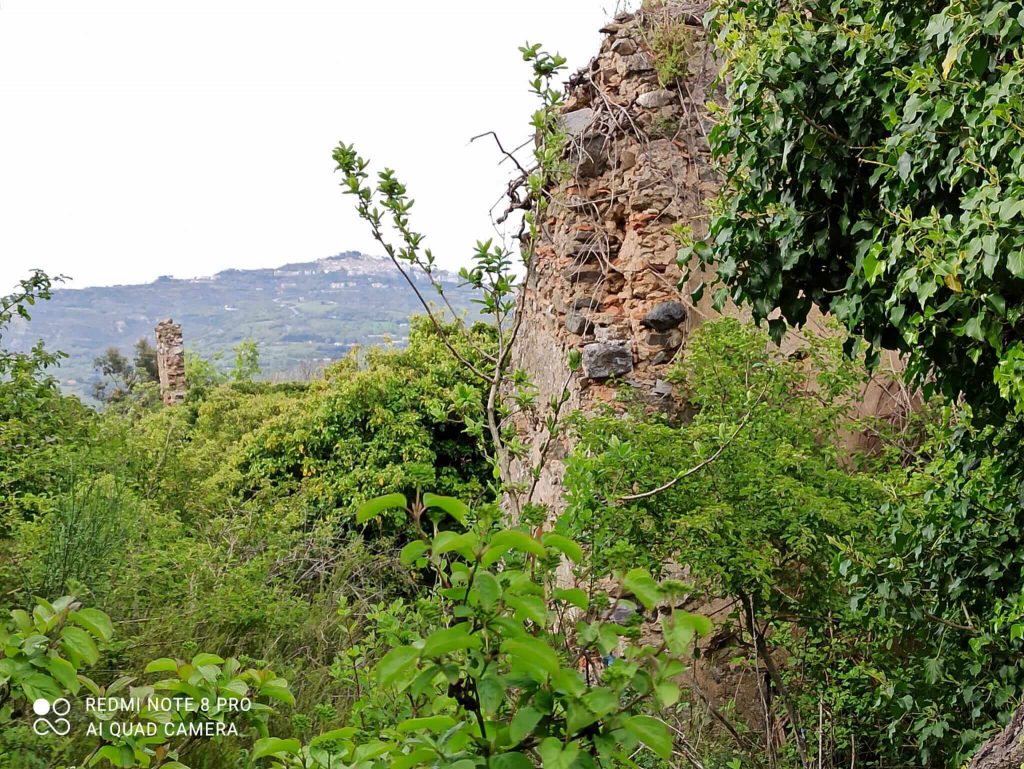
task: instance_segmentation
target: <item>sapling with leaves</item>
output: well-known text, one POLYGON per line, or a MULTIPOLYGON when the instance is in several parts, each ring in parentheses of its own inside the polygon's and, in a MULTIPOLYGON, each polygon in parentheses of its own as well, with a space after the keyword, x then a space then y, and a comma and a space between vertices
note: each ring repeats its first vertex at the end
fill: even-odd
MULTIPOLYGON (((0 298, 0 340, 13 319, 30 320, 30 309, 38 300, 47 300, 51 298, 55 283, 63 282, 64 276, 51 276, 40 270, 33 270, 29 277, 20 281, 16 291, 0 298)), ((0 377, 35 377, 48 368, 55 366, 63 358, 67 356, 63 353, 47 351, 40 340, 28 353, 13 352, 0 348, 0 377)))
MULTIPOLYGON (((631 629, 606 619, 608 595, 591 595, 581 589, 560 586, 555 570, 563 557, 578 563, 584 556, 578 543, 554 531, 537 536, 517 528, 499 528, 497 508, 472 510, 455 498, 426 494, 409 501, 400 493, 369 500, 356 512, 359 523, 374 521, 386 511, 402 510, 419 536, 404 547, 399 558, 405 566, 430 575, 434 585, 431 601, 440 608, 436 625, 418 641, 391 649, 375 668, 376 683, 392 696, 397 717, 391 725, 362 741, 354 728, 336 733, 341 763, 407 769, 421 765, 507 769, 590 767, 631 762, 630 755, 640 747, 668 760, 674 744, 666 724, 643 711, 651 705, 668 709, 681 697, 677 679, 685 668, 682 660, 692 653, 695 634, 710 629, 707 619, 676 610, 662 621, 663 638, 657 647, 630 643, 631 629), (591 664, 594 658, 618 657, 602 670, 591 664)), ((627 589, 648 609, 655 609, 671 587, 657 583, 644 569, 633 569, 621 579, 627 589)), ((313 750, 278 755, 275 766, 304 767, 313 750)))
MULTIPOLYGON (((521 328, 523 294, 517 290, 513 251, 491 240, 476 243, 471 267, 459 270, 464 284, 476 289, 481 312, 496 328, 497 344, 493 351, 476 347, 466 321, 449 304, 433 252, 424 246, 425 236, 412 228, 409 215, 415 201, 391 168, 378 172, 375 184, 370 182, 369 163, 352 145, 339 144, 332 155, 343 177, 345 192, 354 197, 357 214, 370 226, 372 235, 415 293, 446 348, 480 382, 486 393, 483 424, 468 424, 471 433, 485 445, 494 465, 494 477, 501 485, 495 492, 506 495, 517 518, 532 497, 533 484, 517 488, 513 483, 513 463, 526 453, 510 421, 514 409, 534 409, 534 389, 523 371, 514 370, 510 358, 521 328), (426 285, 443 305, 439 309, 421 289, 426 285), (467 342, 474 353, 471 359, 461 349, 467 342), (463 340, 457 344, 454 333, 463 340)), ((562 171, 565 136, 557 118, 564 96, 552 83, 565 66, 565 58, 542 51, 538 44, 521 47, 524 60, 532 65, 533 77, 529 86, 541 103, 531 119, 536 133, 532 167, 524 168, 511 154, 522 174, 510 185, 511 208, 524 208, 519 258, 523 266, 530 263, 539 234, 538 224, 547 209, 550 183, 562 171)), ((567 384, 549 406, 555 414, 568 397, 567 384)), ((557 430, 557 419, 548 420, 549 431, 557 430)), ((536 476, 536 467, 528 475, 536 476)))
POLYGON ((104 686, 83 672, 99 663, 102 649, 113 641, 113 624, 106 612, 83 605, 72 596, 64 596, 51 602, 37 597, 31 612, 15 608, 8 621, 0 625, 0 724, 32 718, 34 703, 89 696, 96 701, 129 700, 139 704, 131 708, 95 707, 87 716, 94 720, 90 729, 76 719, 75 732, 52 732, 69 740, 84 736, 94 742, 81 762, 81 766, 146 767, 153 769, 188 769, 180 760, 203 736, 228 734, 250 739, 252 760, 298 746, 298 741, 271 736, 269 719, 274 713, 273 703, 295 704, 288 682, 268 669, 244 668, 238 660, 207 653, 196 654, 188 661, 169 658, 155 659, 144 668, 144 676, 158 676, 153 682, 135 685, 137 676, 123 675, 104 686))

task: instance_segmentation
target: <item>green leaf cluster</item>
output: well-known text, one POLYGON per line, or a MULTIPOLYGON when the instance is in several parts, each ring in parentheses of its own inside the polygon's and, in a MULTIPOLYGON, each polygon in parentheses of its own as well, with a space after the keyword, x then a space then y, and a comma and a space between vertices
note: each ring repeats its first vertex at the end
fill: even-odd
POLYGON ((851 349, 863 338, 871 361, 882 347, 906 352, 916 382, 968 400, 978 413, 995 419, 1024 410, 1016 369, 1021 349, 1021 299, 1024 285, 1024 64, 1018 54, 1024 38, 1024 19, 1019 4, 1002 0, 961 0, 945 4, 913 3, 755 0, 744 4, 717 3, 711 22, 725 66, 721 75, 727 101, 710 143, 726 177, 707 241, 684 249, 680 257, 713 267, 721 284, 715 299, 749 305, 756 320, 768 319, 774 338, 806 321, 812 305, 833 313, 852 334, 851 349))

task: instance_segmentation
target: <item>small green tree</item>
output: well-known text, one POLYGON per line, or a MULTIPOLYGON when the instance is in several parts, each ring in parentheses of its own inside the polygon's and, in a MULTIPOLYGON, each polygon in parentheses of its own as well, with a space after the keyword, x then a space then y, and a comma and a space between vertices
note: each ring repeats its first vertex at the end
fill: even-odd
POLYGON ((159 374, 156 350, 145 337, 141 337, 136 343, 134 347, 135 354, 133 360, 134 367, 143 381, 159 382, 159 374))
MULTIPOLYGON (((662 620, 663 637, 659 646, 634 645, 625 640, 631 631, 608 619, 609 596, 560 586, 554 572, 563 557, 580 563, 584 553, 576 542, 553 531, 536 536, 522 529, 498 529, 496 508, 472 510, 455 498, 424 494, 409 502, 403 495, 393 494, 367 501, 357 512, 358 522, 371 522, 387 510, 402 510, 419 536, 402 549, 401 563, 431 575, 434 586, 430 600, 437 608, 436 625, 416 642, 391 649, 378 663, 375 674, 391 713, 391 725, 360 740, 357 729, 337 732, 342 764, 364 761, 379 767, 447 766, 513 769, 618 766, 642 746, 666 761, 671 755, 673 740, 663 721, 642 712, 647 702, 670 708, 681 696, 677 679, 685 668, 681 660, 692 654, 695 634, 709 630, 708 620, 678 610, 662 620), (603 671, 593 663, 613 652, 619 658, 603 671)), ((659 585, 645 569, 633 569, 620 577, 622 585, 650 610, 672 593, 669 585, 659 585)), ((325 752, 312 746, 305 751, 283 751, 274 765, 304 768, 310 758, 327 768, 325 752)))
POLYGON ((119 348, 111 346, 107 348, 104 354, 94 360, 94 368, 103 378, 93 384, 92 393, 97 400, 108 403, 115 403, 126 399, 141 379, 140 373, 132 362, 120 352, 119 348))
POLYGON ((1024 134, 1019 83, 1024 74, 1020 51, 1024 30, 1018 4, 1004 0, 958 0, 945 4, 857 0, 839 5, 825 0, 757 0, 741 4, 717 3, 711 20, 724 63, 722 77, 727 103, 710 137, 713 154, 721 163, 726 181, 712 221, 710 240, 697 251, 724 284, 715 300, 742 302, 780 338, 786 327, 802 325, 812 305, 833 313, 852 334, 851 345, 863 338, 872 356, 883 347, 907 352, 912 374, 927 387, 934 381, 949 397, 961 396, 997 421, 1005 414, 1024 411, 1024 350, 1020 298, 1024 289, 1024 134))
MULTIPOLYGON (((527 454, 509 418, 514 407, 528 411, 536 408, 534 390, 525 372, 513 368, 511 358, 523 317, 524 292, 517 291, 512 249, 489 240, 475 244, 472 267, 459 270, 463 282, 478 291, 481 310, 496 327, 498 348, 493 352, 479 348, 469 325, 448 303, 433 252, 424 246, 425 236, 412 228, 409 214, 415 203, 393 169, 380 170, 375 183, 369 182, 368 163, 353 146, 342 143, 333 152, 337 170, 343 175, 343 190, 354 198, 356 213, 369 225, 373 237, 415 293, 442 342, 486 391, 483 422, 470 428, 481 438, 494 465, 495 496, 505 496, 517 518, 531 502, 536 483, 515 484, 512 463, 527 454), (420 281, 425 280, 443 305, 436 308, 421 291, 420 281), (468 344, 474 355, 466 355, 463 348, 468 344)), ((564 57, 541 50, 540 45, 525 45, 519 49, 532 68, 531 91, 540 102, 531 122, 536 136, 531 167, 525 169, 512 153, 503 152, 518 167, 520 175, 510 186, 510 213, 515 209, 524 210, 520 264, 529 266, 549 201, 548 187, 564 169, 563 152, 567 137, 557 118, 564 101, 562 91, 554 86, 554 78, 566 67, 564 57)), ((558 429, 558 414, 568 396, 567 383, 560 396, 554 398, 544 419, 550 436, 558 429)), ((539 476, 536 466, 526 478, 539 476)))
POLYGON ((234 364, 229 376, 232 382, 253 382, 261 372, 259 360, 259 351, 257 343, 252 340, 244 340, 234 347, 234 364))

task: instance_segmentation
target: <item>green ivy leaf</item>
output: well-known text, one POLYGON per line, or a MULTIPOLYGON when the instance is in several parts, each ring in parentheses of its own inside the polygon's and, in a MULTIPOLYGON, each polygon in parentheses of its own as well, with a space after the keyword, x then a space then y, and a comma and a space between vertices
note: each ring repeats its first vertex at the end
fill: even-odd
POLYGON ((523 753, 513 751, 495 755, 491 758, 490 763, 491 769, 534 769, 533 762, 523 753))
POLYGON ((84 661, 87 665, 93 665, 99 660, 99 652, 91 636, 85 631, 78 627, 66 626, 61 630, 61 646, 72 659, 84 661))
POLYGON ((426 508, 437 508, 442 510, 454 518, 461 524, 466 525, 470 511, 470 508, 464 503, 456 498, 448 496, 442 496, 429 493, 423 494, 423 503, 426 508))
POLYGON ((544 546, 533 537, 522 531, 509 529, 498 532, 490 540, 489 546, 481 560, 481 565, 486 568, 492 565, 510 550, 516 551, 544 558, 545 552, 544 546))
POLYGON ((570 538, 551 532, 547 532, 541 537, 542 544, 547 547, 552 547, 559 551, 575 563, 580 563, 583 559, 583 551, 579 544, 570 538))
POLYGON ((68 661, 60 657, 50 657, 47 661, 47 670, 62 686, 73 694, 77 694, 81 686, 81 684, 77 678, 77 669, 68 661))
POLYGON ((176 672, 178 668, 177 660, 169 658, 159 658, 148 663, 144 670, 145 673, 161 672, 176 672))
POLYGON ((399 559, 403 566, 410 566, 428 550, 428 545, 424 541, 416 539, 410 542, 403 547, 400 553, 399 559))
POLYGON ((108 643, 113 639, 113 628, 111 620, 107 614, 97 609, 91 608, 84 608, 77 611, 71 612, 68 618, 72 622, 81 626, 103 642, 108 643))
POLYGON ((628 572, 623 581, 624 587, 628 590, 649 610, 655 608, 662 598, 661 592, 657 584, 648 571, 639 567, 628 572))
POLYGON ((673 742, 667 727, 663 722, 650 716, 642 715, 637 715, 626 718, 621 726, 636 739, 644 744, 662 759, 667 760, 671 757, 673 742))
POLYGON ((251 757, 254 760, 267 757, 279 757, 285 755, 298 755, 301 749, 301 745, 298 739, 284 739, 273 737, 266 737, 256 741, 254 745, 251 757))
POLYGON ((371 499, 365 502, 358 507, 356 513, 356 522, 360 524, 364 523, 371 519, 376 517, 385 510, 390 509, 407 509, 407 501, 404 495, 399 493, 394 493, 371 499))
POLYGON ((509 728, 509 737, 513 745, 520 743, 526 737, 533 733, 534 729, 545 715, 535 708, 528 707, 521 707, 511 721, 509 728))
POLYGON ((461 623, 456 626, 435 631, 425 641, 420 654, 424 657, 439 657, 455 651, 480 647, 481 643, 479 636, 469 634, 466 623, 461 623))
POLYGON ((384 686, 390 686, 405 676, 419 658, 420 652, 412 646, 400 646, 391 650, 381 659, 376 668, 376 675, 379 683, 384 686))
POLYGON ((522 639, 504 641, 501 645, 501 651, 509 656, 512 668, 526 673, 537 680, 541 680, 558 672, 560 665, 559 657, 547 643, 540 639, 532 637, 527 637, 522 639))
POLYGON ((447 715, 437 715, 433 716, 406 719, 398 724, 397 728, 400 733, 408 733, 420 731, 426 731, 434 733, 442 732, 454 726, 457 722, 455 719, 447 715))

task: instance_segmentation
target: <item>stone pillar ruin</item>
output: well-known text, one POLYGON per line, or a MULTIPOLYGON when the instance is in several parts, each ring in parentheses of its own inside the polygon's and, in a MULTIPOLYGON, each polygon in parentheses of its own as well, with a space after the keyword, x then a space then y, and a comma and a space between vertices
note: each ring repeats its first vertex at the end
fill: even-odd
POLYGON ((165 405, 175 405, 183 402, 187 391, 187 384, 185 374, 185 360, 181 325, 176 323, 171 319, 166 319, 159 322, 156 327, 156 351, 161 399, 165 405))

